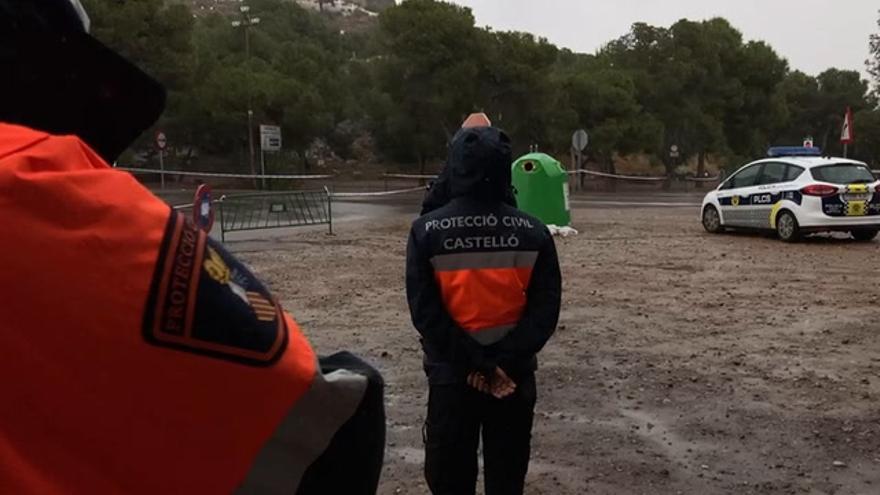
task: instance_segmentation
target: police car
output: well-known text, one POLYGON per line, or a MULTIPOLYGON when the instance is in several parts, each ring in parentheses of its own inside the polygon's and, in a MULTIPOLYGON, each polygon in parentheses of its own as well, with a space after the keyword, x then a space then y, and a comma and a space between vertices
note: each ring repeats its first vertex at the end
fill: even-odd
POLYGON ((768 150, 768 157, 745 165, 705 196, 702 206, 702 224, 709 233, 719 233, 731 228, 774 230, 782 241, 795 242, 808 233, 838 231, 849 232, 856 240, 869 241, 880 232, 880 184, 865 163, 849 159, 824 157, 818 148, 778 147, 768 150))

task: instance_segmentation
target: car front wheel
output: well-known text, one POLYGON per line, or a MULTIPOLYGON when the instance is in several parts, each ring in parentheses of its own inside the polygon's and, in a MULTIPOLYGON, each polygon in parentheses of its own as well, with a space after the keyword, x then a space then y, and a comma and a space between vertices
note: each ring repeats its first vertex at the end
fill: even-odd
POLYGON ((878 230, 873 229, 871 230, 855 230, 851 232, 852 237, 857 241, 865 242, 873 240, 878 234, 878 230))
POLYGON ((796 242, 800 240, 802 236, 800 230, 797 220, 793 213, 787 211, 783 211, 778 214, 776 221, 776 229, 778 237, 785 242, 796 242))
POLYGON ((723 229, 718 211, 713 205, 709 205, 704 208, 702 219, 702 223, 705 230, 710 233, 720 233, 723 229))

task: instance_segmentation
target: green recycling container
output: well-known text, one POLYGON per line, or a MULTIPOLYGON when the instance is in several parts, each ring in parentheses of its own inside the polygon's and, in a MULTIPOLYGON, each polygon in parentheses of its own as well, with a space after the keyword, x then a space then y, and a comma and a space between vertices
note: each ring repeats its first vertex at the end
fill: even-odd
POLYGON ((560 162, 554 158, 544 153, 531 153, 517 159, 512 166, 512 181, 515 188, 518 207, 525 212, 536 217, 548 225, 569 226, 571 221, 569 199, 568 176, 560 162))

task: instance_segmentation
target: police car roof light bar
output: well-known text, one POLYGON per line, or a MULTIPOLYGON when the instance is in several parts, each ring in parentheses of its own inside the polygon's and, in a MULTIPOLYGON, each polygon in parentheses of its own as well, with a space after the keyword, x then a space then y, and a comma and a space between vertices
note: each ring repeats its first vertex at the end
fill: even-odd
POLYGON ((804 157, 821 157, 822 153, 821 149, 817 147, 782 146, 778 147, 772 147, 768 149, 767 155, 770 157, 795 157, 799 156, 804 157))

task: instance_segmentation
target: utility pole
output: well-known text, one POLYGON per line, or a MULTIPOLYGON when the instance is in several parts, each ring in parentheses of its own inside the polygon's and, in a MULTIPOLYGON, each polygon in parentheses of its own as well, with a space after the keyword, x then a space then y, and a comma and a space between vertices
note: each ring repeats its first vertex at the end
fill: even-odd
MULTIPOLYGON (((253 118, 254 115, 252 102, 251 77, 250 67, 247 67, 247 107, 248 129, 249 161, 250 169, 252 175, 256 175, 253 118)), ((243 28, 245 39, 246 62, 248 66, 250 65, 250 48, 249 31, 251 27, 260 23, 260 18, 250 16, 250 7, 243 3, 240 7, 241 20, 232 21, 232 26, 237 28, 239 27, 243 28)))

